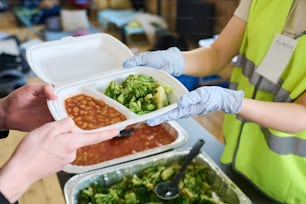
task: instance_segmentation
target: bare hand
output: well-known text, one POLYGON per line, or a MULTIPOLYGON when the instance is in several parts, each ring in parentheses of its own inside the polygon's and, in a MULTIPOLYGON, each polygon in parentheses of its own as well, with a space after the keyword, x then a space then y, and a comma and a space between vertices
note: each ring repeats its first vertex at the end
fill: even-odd
POLYGON ((23 131, 30 131, 38 127, 47 122, 53 121, 53 117, 51 115, 47 106, 47 100, 54 100, 58 97, 54 94, 52 86, 49 84, 37 83, 33 83, 24 86, 17 89, 11 93, 6 97, 0 100, 0 113, 1 117, 0 126, 1 129, 13 129, 23 131))
POLYGON ((115 129, 99 132, 84 134, 76 131, 76 126, 71 118, 67 118, 60 121, 52 122, 46 124, 29 133, 20 143, 10 160, 4 165, 0 172, 0 190, 9 200, 13 202, 21 196, 31 184, 40 179, 63 169, 68 164, 72 162, 76 157, 76 152, 78 148, 111 139, 120 132, 115 129))

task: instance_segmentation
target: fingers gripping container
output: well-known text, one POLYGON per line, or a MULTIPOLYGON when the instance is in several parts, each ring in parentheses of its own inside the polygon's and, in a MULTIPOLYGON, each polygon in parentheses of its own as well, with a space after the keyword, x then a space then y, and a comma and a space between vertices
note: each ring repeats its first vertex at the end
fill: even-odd
POLYGON ((127 119, 120 122, 99 128, 88 130, 78 129, 82 132, 91 132, 115 128, 122 129, 131 124, 145 121, 150 118, 155 117, 168 111, 176 107, 176 101, 188 91, 176 78, 165 72, 148 67, 137 67, 129 69, 123 69, 122 66, 123 61, 133 56, 129 48, 120 41, 108 34, 101 33, 75 37, 70 37, 59 40, 45 42, 29 47, 26 52, 26 56, 29 64, 34 73, 43 81, 54 85, 54 90, 59 99, 48 101, 48 106, 51 113, 55 120, 60 120, 68 116, 65 106, 65 100, 70 97, 80 94, 84 94, 102 100, 108 105, 125 115, 127 119), (155 111, 141 115, 136 114, 118 102, 105 95, 104 91, 112 80, 122 82, 129 74, 143 74, 147 76, 152 76, 156 81, 165 82, 172 87, 172 91, 169 96, 169 105, 155 111))

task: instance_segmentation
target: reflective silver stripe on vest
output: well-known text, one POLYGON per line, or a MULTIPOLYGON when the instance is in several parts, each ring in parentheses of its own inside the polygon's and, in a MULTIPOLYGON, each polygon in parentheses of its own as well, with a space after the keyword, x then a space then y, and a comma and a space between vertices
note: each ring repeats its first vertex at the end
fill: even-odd
MULTIPOLYGON (((293 100, 289 97, 290 93, 286 90, 282 89, 281 85, 282 85, 283 81, 281 80, 276 84, 275 84, 264 78, 263 77, 261 81, 258 85, 256 89, 266 91, 271 93, 275 95, 273 101, 278 102, 290 102, 293 100)), ((236 63, 235 62, 235 66, 243 68, 242 69, 243 75, 249 78, 249 82, 255 86, 256 86, 260 76, 259 74, 255 72, 256 67, 254 63, 250 60, 248 60, 244 54, 240 54, 236 63)))
POLYGON ((294 136, 284 137, 279 137, 274 135, 266 128, 261 128, 263 133, 265 136, 266 141, 270 149, 275 152, 279 154, 285 155, 292 154, 304 157, 306 157, 306 140, 301 139, 294 136))
MULTIPOLYGON (((293 100, 289 96, 289 92, 281 87, 283 81, 281 80, 276 84, 272 83, 255 72, 256 66, 252 61, 247 59, 245 55, 240 54, 238 57, 238 60, 235 66, 243 69, 242 71, 243 75, 249 79, 249 82, 255 86, 255 90, 261 90, 269 92, 275 95, 273 101, 280 102, 290 102, 293 100)), ((270 149, 275 152, 282 155, 287 155, 292 154, 304 157, 306 157, 306 141, 293 135, 286 137, 280 137, 272 134, 269 129, 261 127, 261 131, 265 136, 266 142, 270 149)), ((237 90, 238 84, 233 82, 231 82, 229 86, 232 89, 237 90)), ((236 116, 236 119, 242 121, 243 123, 247 123, 247 121, 240 117, 236 116)))
POLYGON ((236 90, 238 89, 238 83, 230 82, 229 85, 229 89, 236 90))

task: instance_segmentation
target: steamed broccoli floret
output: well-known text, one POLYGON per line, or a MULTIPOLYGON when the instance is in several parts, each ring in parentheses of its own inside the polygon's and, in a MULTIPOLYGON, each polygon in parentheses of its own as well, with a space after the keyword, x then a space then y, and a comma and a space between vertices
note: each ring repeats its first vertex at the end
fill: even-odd
POLYGON ((97 204, 111 204, 116 203, 116 202, 119 198, 115 190, 110 189, 109 193, 105 194, 100 194, 102 193, 96 194, 95 193, 94 199, 94 203, 97 204))
POLYGON ((128 204, 136 204, 140 202, 138 201, 135 193, 133 192, 129 192, 127 193, 126 193, 124 197, 125 199, 125 203, 128 204))
POLYGON ((136 113, 138 113, 142 112, 142 106, 140 101, 131 101, 128 106, 128 108, 132 111, 136 113))
POLYGON ((108 190, 107 190, 101 186, 97 183, 93 183, 88 187, 80 191, 78 198, 79 204, 85 204, 92 203, 95 195, 98 194, 104 193, 108 193, 108 190))
POLYGON ((162 170, 161 176, 162 180, 169 180, 171 179, 173 175, 175 175, 177 171, 172 167, 168 167, 170 168, 166 168, 163 172, 162 170))
POLYGON ((124 93, 122 93, 116 98, 119 103, 124 104, 126 100, 125 101, 125 97, 124 93))
POLYGON ((143 182, 141 178, 140 178, 135 174, 134 176, 133 174, 132 180, 131 180, 133 185, 136 186, 143 185, 143 182))
POLYGON ((161 86, 160 86, 156 88, 156 92, 153 97, 154 97, 155 104, 157 105, 157 109, 163 108, 164 107, 168 105, 169 105, 168 99, 165 89, 161 86))
POLYGON ((132 182, 134 186, 145 186, 147 190, 153 190, 155 185, 159 180, 160 175, 161 171, 152 171, 150 170, 152 169, 147 169, 151 171, 143 171, 146 176, 140 177, 136 175, 133 175, 132 182))
POLYGON ((148 103, 149 104, 144 104, 144 106, 143 107, 146 112, 150 112, 154 110, 156 110, 156 106, 154 104, 148 103))
POLYGON ((105 89, 105 94, 111 97, 111 98, 115 98, 119 95, 121 94, 122 90, 122 86, 120 85, 121 84, 115 81, 111 81, 106 90, 105 89))
POLYGON ((172 89, 170 85, 166 83, 162 82, 158 82, 157 84, 158 86, 162 86, 164 88, 166 93, 169 94, 172 92, 172 89))
POLYGON ((90 202, 91 202, 91 198, 95 195, 94 194, 93 188, 89 187, 90 188, 83 189, 79 194, 78 201, 79 199, 79 204, 86 204, 90 202))
POLYGON ((153 96, 152 93, 147 94, 144 98, 144 101, 147 102, 151 102, 153 100, 153 96))

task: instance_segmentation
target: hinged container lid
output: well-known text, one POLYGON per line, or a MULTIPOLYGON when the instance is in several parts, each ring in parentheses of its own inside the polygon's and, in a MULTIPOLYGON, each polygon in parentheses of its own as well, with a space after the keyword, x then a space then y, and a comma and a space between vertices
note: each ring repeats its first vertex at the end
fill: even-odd
POLYGON ((43 81, 56 85, 68 83, 83 79, 87 79, 97 75, 98 74, 112 70, 121 68, 123 61, 133 56, 131 50, 120 41, 108 34, 102 33, 93 34, 77 37, 69 37, 58 40, 41 43, 28 48, 26 54, 27 60, 34 73, 43 81))

